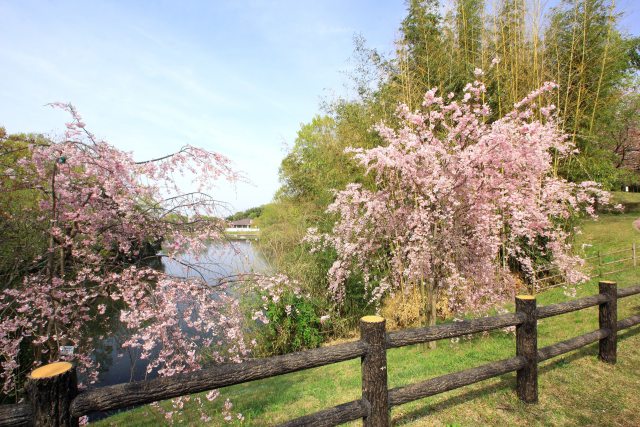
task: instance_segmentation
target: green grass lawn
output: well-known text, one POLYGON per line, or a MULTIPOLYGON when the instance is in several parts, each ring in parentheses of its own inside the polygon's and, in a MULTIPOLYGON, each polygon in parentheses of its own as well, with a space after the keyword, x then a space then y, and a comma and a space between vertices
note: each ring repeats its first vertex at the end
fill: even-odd
MULTIPOLYGON (((611 366, 598 361, 596 344, 542 363, 539 368, 539 404, 531 405, 520 403, 515 394, 515 373, 510 374, 394 408, 392 412, 393 425, 456 425, 465 426, 488 425, 602 425, 623 426, 640 425, 640 328, 636 327, 619 334, 617 365, 611 366)), ((244 425, 258 426, 275 424, 355 399, 360 397, 360 361, 345 362, 222 389, 220 398, 212 403, 206 401, 206 412, 214 417, 210 425, 222 425, 221 406, 227 397, 234 403, 234 410, 245 415, 244 425)), ((424 350, 421 345, 388 350, 389 387, 396 387, 513 356, 515 351, 515 335, 501 331, 494 331, 453 342, 449 340, 440 341, 436 350, 424 350)), ((577 238, 576 247, 580 248, 583 243, 590 244, 586 251, 605 251, 640 240, 640 233, 631 225, 637 215, 626 213, 618 215, 603 215, 598 222, 585 223, 584 234, 577 238)), ((539 321, 538 346, 542 347, 598 328, 597 307, 588 309, 539 321)), ((165 420, 159 412, 147 406, 118 414, 95 424, 102 425, 154 426, 164 424, 165 420)), ((640 313, 640 295, 619 300, 619 319, 640 313)), ((538 305, 545 305, 570 299, 560 287, 538 295, 538 305)), ((606 278, 618 282, 620 287, 638 284, 638 270, 631 269, 606 278)), ((199 414, 188 402, 181 417, 183 425, 200 425, 199 414)), ((578 297, 596 294, 598 277, 578 288, 578 297)), ((170 410, 170 403, 163 401, 162 406, 170 410)))
POLYGON ((612 192, 612 200, 613 204, 621 203, 625 206, 625 211, 630 213, 633 212, 640 212, 640 193, 620 192, 612 192))

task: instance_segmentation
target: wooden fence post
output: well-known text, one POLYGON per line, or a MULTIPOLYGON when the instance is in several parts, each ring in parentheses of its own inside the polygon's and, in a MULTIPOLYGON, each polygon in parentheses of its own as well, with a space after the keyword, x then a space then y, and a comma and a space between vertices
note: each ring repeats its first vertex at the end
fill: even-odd
POLYGON ((69 362, 55 362, 33 370, 28 376, 25 386, 32 409, 34 426, 69 427, 74 427, 78 426, 78 420, 70 415, 70 404, 77 394, 77 383, 76 368, 69 362))
POLYGON ((516 312, 525 314, 525 321, 521 324, 516 326, 516 355, 526 358, 526 365, 517 371, 517 393, 519 398, 526 403, 536 403, 538 400, 537 343, 537 327, 536 304, 535 296, 531 295, 520 295, 516 297, 516 312))
POLYGON ((599 281, 599 288, 600 294, 608 296, 608 301, 599 305, 599 328, 609 329, 610 333, 607 337, 599 340, 599 358, 603 361, 608 363, 615 364, 617 357, 617 286, 616 282, 608 281, 599 281))
POLYGON ((385 319, 379 316, 363 316, 360 322, 361 339, 368 345, 367 353, 361 359, 362 375, 362 396, 370 405, 370 415, 362 420, 364 427, 386 427, 390 425, 390 412, 388 396, 387 373, 385 319))
POLYGON ((530 293, 533 294, 537 292, 537 273, 534 269, 533 274, 533 276, 530 291, 530 293))
POLYGON ((602 265, 602 260, 601 253, 598 249, 597 253, 598 261, 598 271, 599 277, 601 277, 603 276, 602 265))

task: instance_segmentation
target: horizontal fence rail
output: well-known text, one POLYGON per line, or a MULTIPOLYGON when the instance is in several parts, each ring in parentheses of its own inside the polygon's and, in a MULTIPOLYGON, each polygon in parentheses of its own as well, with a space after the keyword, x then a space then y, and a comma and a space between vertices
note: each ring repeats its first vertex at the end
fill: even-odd
POLYGON ((33 415, 31 405, 24 403, 18 404, 0 405, 0 426, 33 426, 33 415))
POLYGON ((433 378, 419 383, 393 389, 389 391, 390 405, 395 406, 438 394, 472 384, 494 377, 518 370, 525 366, 526 362, 524 357, 517 356, 512 358, 498 361, 490 363, 474 368, 433 378))
POLYGON ((640 324, 640 315, 635 315, 618 322, 618 326, 617 329, 620 330, 626 329, 636 325, 640 324))
POLYGON ((281 424, 281 427, 296 427, 307 426, 328 427, 355 420, 368 417, 371 409, 370 405, 366 399, 361 399, 343 404, 321 411, 281 424))
POLYGON ((611 331, 607 329, 600 329, 595 331, 548 346, 538 350, 537 355, 538 361, 543 361, 566 353, 595 342, 607 337, 611 334, 611 331))
POLYGON ((638 294, 640 293, 640 284, 635 286, 628 287, 618 290, 617 298, 622 298, 638 294))
MULTIPOLYGON (((640 314, 617 321, 617 299, 640 294, 640 284, 618 290, 615 282, 601 281, 599 294, 561 303, 536 308, 536 301, 534 296, 517 296, 516 301, 516 312, 507 314, 421 328, 385 333, 385 319, 377 316, 365 316, 360 323, 361 338, 357 341, 279 356, 221 365, 195 372, 179 374, 171 377, 107 386, 75 395, 66 391, 75 388, 75 367, 67 363, 69 369, 45 378, 32 372, 27 381, 29 404, 0 405, 0 426, 40 425, 67 426, 77 425, 77 418, 92 412, 126 408, 194 393, 271 377, 357 358, 361 358, 362 376, 362 398, 286 422, 282 426, 331 426, 362 418, 364 426, 388 426, 390 422, 390 408, 399 405, 462 387, 512 372, 517 372, 516 392, 523 402, 534 403, 538 400, 537 373, 538 363, 599 341, 599 357, 603 362, 616 363, 617 332, 640 324, 640 314), (516 353, 514 357, 489 363, 469 369, 436 377, 417 383, 388 390, 386 353, 388 349, 455 337, 516 326, 516 353), (537 320, 585 309, 598 305, 599 329, 561 342, 537 349, 537 320)), ((52 364, 39 369, 48 369, 52 364)))
POLYGON ((523 317, 521 313, 510 313, 498 316, 488 317, 426 327, 393 332, 387 333, 387 348, 393 348, 457 337, 470 334, 519 325, 524 321, 523 317))
POLYGON ((78 396, 71 405, 72 416, 77 417, 96 411, 103 411, 154 402, 213 389, 271 377, 357 358, 363 356, 366 351, 366 344, 360 341, 356 341, 342 344, 262 359, 257 359, 235 364, 226 364, 194 372, 179 374, 169 377, 108 386, 86 392, 78 396))
POLYGON ((571 301, 555 304, 544 306, 537 309, 537 318, 539 319, 546 318, 563 314, 580 310, 586 308, 598 305, 604 302, 608 301, 608 296, 600 294, 598 295, 590 296, 571 301))

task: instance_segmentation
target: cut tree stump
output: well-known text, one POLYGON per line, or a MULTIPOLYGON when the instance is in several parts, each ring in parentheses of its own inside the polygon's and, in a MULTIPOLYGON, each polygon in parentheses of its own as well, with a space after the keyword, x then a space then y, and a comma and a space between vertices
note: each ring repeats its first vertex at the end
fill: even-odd
POLYGON ((362 377, 362 397, 371 407, 370 413, 363 421, 363 427, 388 427, 390 423, 390 417, 387 378, 387 364, 385 343, 386 339, 385 328, 385 319, 379 316, 363 316, 360 321, 361 338, 368 345, 367 352, 361 359, 362 377))
POLYGON ((72 400, 77 396, 77 378, 75 366, 68 362, 55 362, 36 369, 29 374, 25 387, 32 409, 34 426, 61 427, 74 427, 78 425, 77 419, 71 416, 70 407, 72 400))

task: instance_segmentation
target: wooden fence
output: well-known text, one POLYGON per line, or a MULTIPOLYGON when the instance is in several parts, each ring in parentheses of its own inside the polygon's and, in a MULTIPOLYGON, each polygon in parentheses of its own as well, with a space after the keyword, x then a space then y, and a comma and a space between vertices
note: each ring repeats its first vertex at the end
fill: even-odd
POLYGON ((29 376, 26 387, 30 403, 0 406, 0 425, 28 425, 77 426, 77 418, 95 411, 105 411, 130 407, 204 391, 266 378, 361 357, 362 383, 362 398, 287 422, 284 426, 330 426, 362 418, 364 426, 389 426, 391 407, 448 391, 511 372, 517 372, 516 390, 521 401, 534 404, 538 398, 538 363, 598 341, 600 359, 607 363, 615 363, 617 332, 640 323, 640 314, 621 320, 617 320, 617 299, 640 293, 640 285, 618 289, 615 282, 601 281, 599 294, 562 303, 537 307, 535 296, 523 295, 516 297, 516 312, 507 314, 421 328, 391 332, 385 332, 385 320, 377 316, 362 317, 360 324, 361 339, 357 341, 279 356, 221 365, 196 372, 179 374, 169 377, 103 387, 77 394, 75 368, 69 363, 59 362, 36 369, 29 376), (489 363, 478 367, 433 378, 411 385, 388 389, 387 374, 387 349, 457 337, 512 326, 516 327, 515 357, 489 363), (592 307, 599 306, 599 329, 540 349, 537 344, 537 320, 592 307))
MULTIPOLYGON (((594 254, 583 258, 589 264, 586 272, 590 278, 599 277, 605 277, 609 275, 637 268, 639 263, 638 254, 640 250, 640 246, 635 242, 622 248, 607 252, 598 251, 594 254)), ((560 286, 567 285, 564 274, 556 270, 554 266, 547 266, 536 269, 534 272, 532 285, 536 292, 560 286)))

